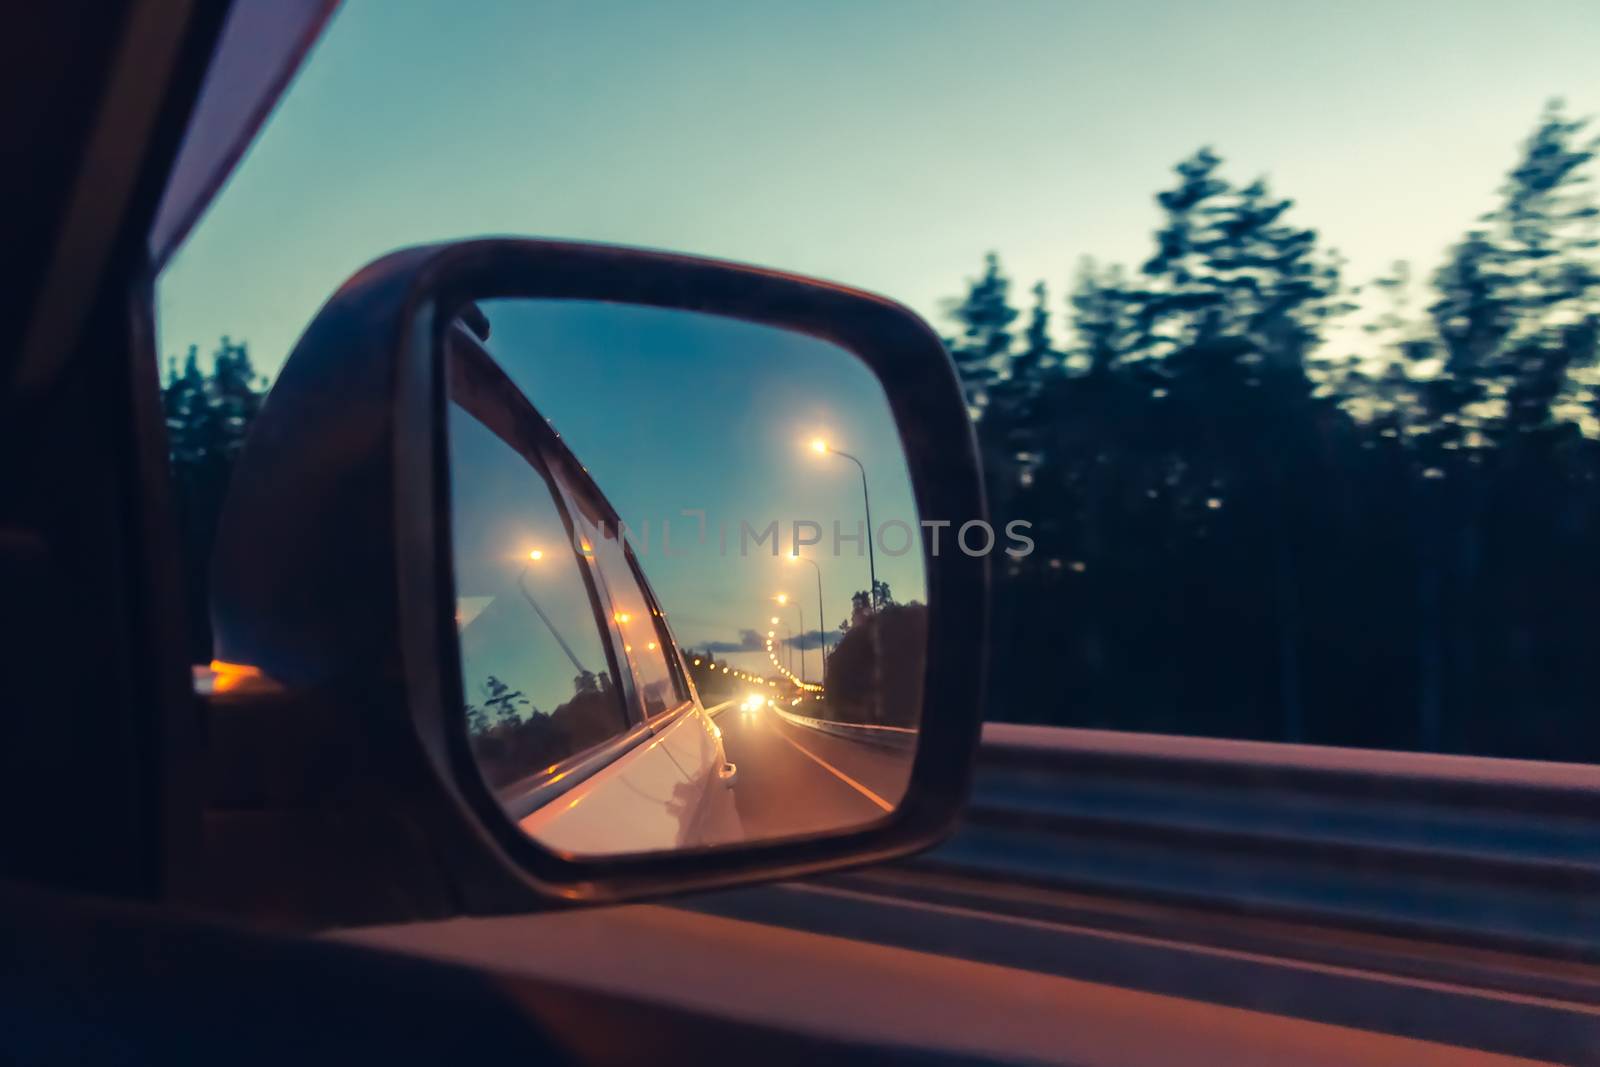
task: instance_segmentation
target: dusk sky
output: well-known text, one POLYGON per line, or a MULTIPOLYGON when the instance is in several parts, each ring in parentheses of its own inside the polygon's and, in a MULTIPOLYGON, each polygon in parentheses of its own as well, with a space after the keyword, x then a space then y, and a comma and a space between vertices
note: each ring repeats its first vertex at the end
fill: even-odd
MULTIPOLYGON (((222 335, 247 342, 258 370, 273 375, 316 309, 357 268, 396 246, 495 233, 585 239, 720 256, 841 281, 902 300, 948 331, 939 309, 996 249, 1021 290, 1040 278, 1049 282, 1059 325, 1064 290, 1081 256, 1136 266, 1149 254, 1156 191, 1171 185, 1171 165, 1204 143, 1215 146, 1235 180, 1263 174, 1296 204, 1292 217, 1348 257, 1350 280, 1368 279, 1405 257, 1423 274, 1486 208, 1547 98, 1562 95, 1579 116, 1600 108, 1600 5, 1590 0, 1313 3, 1138 0, 1114 3, 819 0, 815 2, 443 3, 351 0, 340 10, 266 129, 157 285, 161 352, 178 357, 192 343, 208 355, 222 335)), ((667 482, 669 500, 627 483, 631 454, 666 463, 674 455, 644 451, 664 436, 601 438, 582 428, 581 396, 558 401, 559 375, 533 398, 577 440, 622 512, 719 504, 745 506, 707 483, 667 482)), ((787 471, 805 458, 788 452, 814 414, 785 398, 783 411, 741 423, 704 410, 705 432, 675 439, 686 450, 725 449, 725 477, 787 471)), ((686 643, 729 636, 729 620, 684 616, 676 623, 686 643)), ((647 569, 666 601, 679 577, 653 563, 647 569)), ((754 378, 737 383, 757 406, 776 385, 754 378)), ((848 506, 849 471, 837 470, 827 488, 848 506)), ((834 603, 863 583, 838 575, 834 603)), ((921 576, 890 577, 901 597, 921 576)))
MULTIPOLYGON (((719 653, 752 670, 769 667, 760 646, 735 654, 742 630, 764 636, 777 614, 779 636, 817 627, 817 571, 786 561, 794 519, 814 521, 824 529, 822 544, 802 551, 820 565, 828 628, 848 616, 850 593, 867 588, 869 571, 864 546, 846 541, 835 555, 831 535, 835 520, 847 536, 864 520, 858 468, 842 458, 815 454, 807 444, 819 436, 859 457, 867 472, 876 527, 896 519, 914 529, 918 521, 905 462, 881 388, 857 358, 828 343, 767 327, 692 313, 584 302, 504 300, 481 304, 493 327, 487 348, 556 429, 631 529, 630 541, 680 643, 701 650, 715 642, 719 653), (785 542, 776 558, 771 543, 741 545, 741 521, 760 532, 777 520, 785 542), (707 540, 700 544, 698 519, 681 514, 686 508, 706 512, 707 540), (662 521, 671 523, 671 555, 663 551, 662 521), (794 598, 786 607, 771 602, 780 591, 794 598)), ((451 472, 457 487, 455 550, 462 597, 497 589, 514 592, 513 578, 535 548, 552 557, 564 550, 560 532, 499 481, 501 466, 480 460, 481 450, 456 456, 451 472), (480 485, 484 471, 497 480, 480 485)), ((880 540, 876 571, 901 601, 926 600, 922 560, 915 551, 901 551, 905 533, 889 531, 880 540)), ((814 681, 819 662, 813 641, 808 663, 814 681)))
POLYGON ((1357 281, 1408 257, 1424 272, 1486 207, 1547 97, 1564 96, 1578 115, 1600 109, 1600 5, 1588 0, 1305 3, 1144 0, 1110 3, 817 0, 813 2, 442 3, 352 0, 343 6, 258 142, 163 278, 158 292, 163 351, 176 355, 193 342, 208 354, 221 334, 248 341, 258 368, 273 373, 315 310, 350 273, 383 252, 409 243, 495 233, 590 239, 729 257, 821 276, 890 295, 933 317, 994 248, 1022 285, 1043 277, 1058 297, 1081 255, 1136 265, 1149 253, 1154 191, 1170 184, 1170 165, 1202 144, 1214 144, 1235 179, 1264 174, 1298 205, 1293 216, 1347 255, 1357 281))

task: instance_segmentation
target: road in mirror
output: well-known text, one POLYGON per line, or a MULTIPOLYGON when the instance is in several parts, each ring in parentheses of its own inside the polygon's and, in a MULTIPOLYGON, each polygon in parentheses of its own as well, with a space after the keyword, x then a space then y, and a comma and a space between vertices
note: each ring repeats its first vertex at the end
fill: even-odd
POLYGON ((478 772, 507 814, 532 838, 566 855, 605 856, 738 844, 837 832, 869 825, 892 811, 904 794, 919 733, 927 615, 922 535, 904 455, 880 384, 854 353, 804 334, 693 312, 580 301, 496 300, 470 306, 447 334, 452 548, 465 727, 478 772))

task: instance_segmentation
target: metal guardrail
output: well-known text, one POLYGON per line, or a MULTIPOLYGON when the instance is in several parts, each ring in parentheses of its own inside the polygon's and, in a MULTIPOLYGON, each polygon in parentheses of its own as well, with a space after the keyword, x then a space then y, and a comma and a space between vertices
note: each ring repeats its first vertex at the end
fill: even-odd
POLYGON ((775 704, 772 709, 785 720, 793 724, 820 732, 864 743, 896 748, 914 747, 917 731, 911 728, 874 724, 838 722, 813 718, 788 711, 775 704))
POLYGON ((690 910, 1182 998, 1561 1063, 1600 1063, 1600 767, 1126 734, 992 723, 985 728, 970 808, 951 840, 921 856, 796 883, 760 886, 677 901, 690 910))
POLYGON ((1133 900, 1153 901, 1581 960, 1600 961, 1600 767, 1144 735, 989 723, 986 727, 969 811, 951 841, 898 869, 953 875, 974 884, 1028 885, 1133 900))

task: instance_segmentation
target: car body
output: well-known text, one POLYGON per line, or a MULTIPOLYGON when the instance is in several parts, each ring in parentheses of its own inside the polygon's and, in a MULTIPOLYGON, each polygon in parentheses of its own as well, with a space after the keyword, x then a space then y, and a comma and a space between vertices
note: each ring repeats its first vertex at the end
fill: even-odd
POLYGON ((510 605, 476 603, 456 613, 464 660, 471 666, 474 650, 503 637, 520 649, 510 669, 526 669, 529 645, 554 639, 578 673, 578 692, 550 712, 526 704, 517 712, 500 696, 505 713, 493 723, 484 715, 471 735, 475 754, 500 804, 527 834, 561 853, 645 853, 738 839, 737 817, 727 792, 736 780, 712 713, 702 702, 664 612, 638 561, 617 511, 561 436, 500 370, 487 346, 463 323, 452 335, 454 422, 459 437, 470 435, 476 415, 508 449, 506 460, 534 467, 539 478, 527 480, 534 495, 541 481, 569 536, 545 540, 531 553, 541 571, 578 572, 562 599, 538 592, 542 607, 519 572, 515 590, 499 589, 510 605), (606 666, 590 671, 568 645, 596 631, 606 666), (535 734, 541 742, 507 758, 506 735, 519 739, 535 734), (506 397, 514 392, 523 418, 502 417, 506 397), (474 389, 473 382, 488 380, 493 389, 474 389))

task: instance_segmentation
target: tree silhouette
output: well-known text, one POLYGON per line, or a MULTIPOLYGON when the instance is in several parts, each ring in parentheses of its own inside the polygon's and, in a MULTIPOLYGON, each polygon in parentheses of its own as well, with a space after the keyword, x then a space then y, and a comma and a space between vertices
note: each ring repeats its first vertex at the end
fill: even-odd
MULTIPOLYGON (((1026 311, 1012 307, 1012 282, 993 251, 948 305, 950 349, 976 422, 992 521, 1029 520, 1034 554, 995 558, 990 716, 1063 725, 1560 759, 1600 760, 1600 722, 1589 713, 1592 650, 1600 644, 1600 552, 1600 218, 1589 190, 1600 149, 1588 123, 1553 101, 1538 117, 1486 215, 1469 219, 1440 264, 1397 264, 1359 286, 1346 286, 1341 261, 1265 178, 1237 183, 1209 146, 1180 159, 1162 192, 1150 252, 1131 268, 1082 256, 1054 312, 1045 279, 1029 285, 1026 311)), ((195 656, 209 658, 204 573, 230 467, 263 395, 245 347, 224 337, 207 370, 194 349, 169 363, 163 393, 189 584, 195 656)), ((546 716, 504 684, 466 712, 475 747, 508 782, 609 730, 618 703, 609 678, 581 673, 568 702, 546 716)), ((867 698, 867 657, 892 627, 901 658, 919 620, 882 585, 855 593, 828 671, 853 669, 858 692, 827 712, 890 715, 867 698)), ((710 655, 695 675, 703 696, 729 689, 710 655)))
POLYGON ((1044 282, 1040 281, 1031 289, 1034 300, 1022 341, 1022 347, 1011 361, 1010 378, 1021 386, 1025 393, 1030 394, 1037 386, 1043 372, 1052 367, 1056 358, 1051 335, 1048 290, 1044 282))
POLYGON ((510 686, 491 673, 481 685, 484 693, 483 708, 492 718, 493 724, 497 727, 508 727, 517 725, 523 718, 519 709, 531 708, 531 703, 521 690, 512 690, 510 686))
POLYGON ((989 388, 1006 373, 1013 342, 1011 328, 1019 313, 1008 303, 1010 282, 1002 271, 997 254, 991 252, 986 255, 983 270, 979 277, 971 282, 964 297, 950 305, 949 315, 960 327, 960 333, 946 341, 968 393, 969 405, 980 412, 987 402, 989 388))
MULTIPOLYGON (((996 566, 992 715, 1061 724, 1532 756, 1600 759, 1600 730, 1584 716, 1584 654, 1597 638, 1581 605, 1600 592, 1600 565, 1586 542, 1600 521, 1600 384, 1592 209, 1584 194, 1595 151, 1585 125, 1552 106, 1539 121, 1491 214, 1470 226, 1421 294, 1406 263, 1357 289, 1345 288, 1338 259, 1262 179, 1235 186, 1209 147, 1179 162, 1172 187, 1159 194, 1154 248, 1134 276, 1084 259, 1069 291, 1067 340, 1043 344, 1050 325, 1034 315, 1023 350, 1062 352, 1058 361, 1011 359, 1011 375, 988 378, 983 360, 960 361, 970 393, 985 393, 979 430, 994 518, 1032 520, 1036 553, 996 566), (1370 314, 1361 331, 1340 327, 1357 312, 1370 314)), ((986 351, 970 325, 1002 290, 994 260, 954 309, 970 352, 986 351)))
POLYGON ((1097 377, 1106 375, 1132 346, 1131 306, 1128 297, 1128 288, 1121 268, 1114 265, 1102 271, 1091 257, 1085 257, 1081 263, 1069 300, 1072 333, 1077 342, 1069 356, 1069 365, 1077 372, 1097 377))
POLYGON ((212 359, 210 374, 201 369, 197 348, 190 345, 181 370, 170 359, 161 397, 168 437, 175 507, 185 569, 185 593, 191 660, 203 663, 212 659, 209 611, 209 563, 218 521, 232 467, 265 394, 266 383, 254 372, 246 346, 223 337, 212 359))
POLYGON ((920 715, 927 644, 927 613, 925 605, 915 603, 905 605, 891 604, 883 610, 864 616, 843 636, 824 666, 827 697, 819 713, 834 721, 914 728, 920 715))

